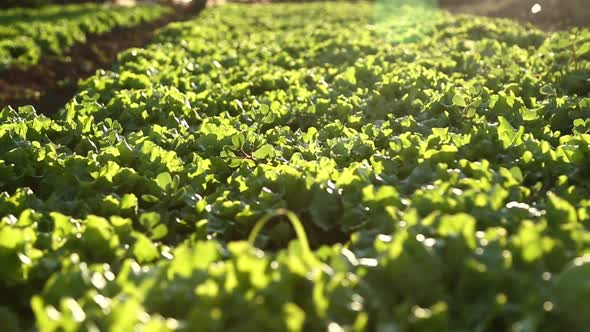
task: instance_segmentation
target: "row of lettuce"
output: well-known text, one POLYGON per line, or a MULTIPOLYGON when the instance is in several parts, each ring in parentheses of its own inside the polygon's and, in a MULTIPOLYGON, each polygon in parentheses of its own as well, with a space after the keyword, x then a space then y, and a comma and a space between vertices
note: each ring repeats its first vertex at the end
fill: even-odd
POLYGON ((18 8, 27 7, 29 8, 34 7, 38 7, 55 4, 60 4, 64 5, 64 4, 87 3, 91 2, 96 3, 104 3, 109 1, 107 0, 5 0, 0 4, 0 8, 11 8, 20 7, 18 8))
POLYGON ((27 68, 37 64, 44 55, 61 55, 70 47, 77 43, 84 43, 89 35, 103 34, 119 28, 136 26, 146 22, 153 21, 172 12, 170 8, 157 5, 142 5, 129 7, 87 3, 85 4, 57 5, 48 5, 37 8, 21 8, 5 9, 0 12, 0 72, 11 67, 27 68))
POLYGON ((381 4, 312 3, 303 5, 226 5, 206 10, 194 21, 171 24, 158 32, 151 46, 122 52, 113 71, 101 71, 81 84, 81 92, 56 116, 48 118, 27 107, 0 111, 0 214, 4 216, 0 224, 0 317, 15 329, 26 328, 32 314, 39 331, 196 331, 529 331, 586 330, 590 323, 590 120, 590 32, 586 30, 548 34, 507 21, 449 15, 426 8, 387 9, 381 4))

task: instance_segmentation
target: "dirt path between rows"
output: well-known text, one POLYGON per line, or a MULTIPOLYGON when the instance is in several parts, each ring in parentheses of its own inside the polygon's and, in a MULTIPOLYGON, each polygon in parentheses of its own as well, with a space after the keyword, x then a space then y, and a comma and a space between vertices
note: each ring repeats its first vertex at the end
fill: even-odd
POLYGON ((508 18, 524 22, 529 22, 547 31, 568 29, 574 27, 590 27, 590 0, 439 0, 442 7, 452 12, 494 17, 508 18))
MULTIPOLYGON (((87 43, 75 45, 64 55, 47 55, 34 67, 24 70, 14 68, 0 73, 0 109, 7 105, 13 106, 32 105, 41 113, 49 114, 58 111, 76 94, 79 79, 84 79, 94 74, 97 69, 110 69, 120 52, 131 47, 143 47, 150 41, 155 30, 171 22, 187 20, 197 15, 200 10, 181 8, 177 8, 175 13, 159 20, 131 28, 120 28, 105 34, 88 36, 87 43)), ((590 0, 439 0, 441 7, 456 13, 462 13, 495 17, 504 17, 526 22, 530 22, 547 30, 563 29, 574 26, 590 26, 590 5, 584 3, 590 0), (531 9, 535 4, 539 4, 541 10, 534 14, 531 9)), ((216 0, 208 0, 209 5, 215 4, 216 0)))
POLYGON ((0 73, 0 109, 8 105, 15 107, 32 104, 39 113, 49 114, 57 112, 61 108, 77 93, 78 81, 89 77, 99 69, 110 69, 116 60, 118 54, 126 49, 134 47, 142 47, 149 43, 155 30, 172 22, 187 20, 197 15, 198 11, 178 8, 175 13, 156 21, 146 23, 139 26, 128 28, 119 28, 105 34, 88 36, 86 43, 75 45, 63 55, 45 55, 38 64, 31 68, 25 70, 14 68, 0 73))

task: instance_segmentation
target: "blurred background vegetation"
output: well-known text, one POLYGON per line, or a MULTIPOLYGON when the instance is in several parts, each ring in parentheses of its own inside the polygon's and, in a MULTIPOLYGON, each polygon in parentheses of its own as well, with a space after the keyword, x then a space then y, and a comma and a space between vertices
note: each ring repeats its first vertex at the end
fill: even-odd
POLYGON ((86 3, 92 2, 96 3, 107 2, 104 0, 0 0, 0 8, 25 7, 34 7, 51 4, 65 4, 86 3))
POLYGON ((590 26, 590 0, 439 0, 441 7, 457 12, 495 17, 504 17, 529 22, 550 30, 557 29, 561 29, 574 26, 582 26, 586 27, 590 26))
MULTIPOLYGON (((590 0, 428 0, 436 6, 458 13, 463 13, 496 17, 503 17, 532 23, 549 30, 563 29, 574 26, 590 27, 590 0)), ((50 4, 68 4, 88 2, 102 3, 117 2, 131 3, 138 2, 181 3, 189 2, 192 0, 0 0, 0 8, 21 7, 32 7, 50 4)), ((222 2, 302 2, 314 0, 193 0, 193 4, 198 3, 199 8, 203 7, 205 3, 214 4, 222 2)), ((402 2, 409 4, 422 3, 425 0, 374 0, 378 2, 389 1, 402 2)))
POLYGON ((131 5, 137 3, 156 3, 172 5, 190 5, 198 7, 205 4, 208 0, 0 0, 0 8, 29 7, 37 7, 47 5, 60 5, 84 3, 97 3, 116 4, 131 5))

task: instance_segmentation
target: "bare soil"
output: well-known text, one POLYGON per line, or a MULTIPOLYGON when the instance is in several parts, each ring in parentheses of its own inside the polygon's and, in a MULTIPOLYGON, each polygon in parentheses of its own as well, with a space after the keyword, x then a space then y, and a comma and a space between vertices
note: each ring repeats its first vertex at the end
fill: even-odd
MULTIPOLYGON (((63 55, 47 55, 35 66, 26 70, 14 68, 0 73, 0 108, 9 105, 16 107, 24 105, 33 105, 39 112, 47 114, 56 112, 66 104, 76 93, 79 80, 89 77, 98 69, 109 69, 116 60, 117 54, 128 48, 145 46, 151 39, 155 30, 171 22, 186 20, 196 15, 204 6, 205 0, 195 1, 195 9, 177 8, 175 13, 157 21, 131 28, 120 28, 106 34, 89 36, 85 44, 75 45, 63 55)), ((558 30, 573 27, 590 27, 590 0, 439 0, 441 7, 452 12, 497 17, 503 17, 532 23, 546 30, 558 30), (541 7, 541 12, 533 13, 531 9, 537 2, 541 7)), ((208 0, 209 5, 215 4, 218 0, 208 0)), ((253 0, 254 3, 262 0, 253 0)))
POLYGON ((24 105, 33 105, 38 112, 48 114, 56 112, 66 104, 76 93, 79 80, 87 78, 94 74, 98 69, 110 69, 116 60, 117 54, 126 49, 134 47, 143 47, 151 40, 155 30, 171 22, 186 20, 196 15, 197 11, 188 11, 179 9, 173 14, 159 20, 130 28, 119 28, 105 34, 88 36, 86 43, 75 45, 63 55, 45 55, 38 64, 33 67, 26 69, 12 68, 0 73, 0 108, 9 105, 16 107, 24 105))
POLYGON ((590 0, 440 0, 441 7, 449 10, 455 13, 461 13, 494 17, 500 17, 514 19, 523 22, 529 22, 541 28, 549 31, 566 29, 574 27, 590 27, 590 0), (540 11, 534 13, 532 9, 538 3, 540 11))

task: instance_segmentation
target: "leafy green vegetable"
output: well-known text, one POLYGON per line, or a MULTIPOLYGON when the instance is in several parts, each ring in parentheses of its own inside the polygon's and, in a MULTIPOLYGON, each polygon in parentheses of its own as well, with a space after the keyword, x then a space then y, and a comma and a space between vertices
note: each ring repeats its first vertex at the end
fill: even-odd
POLYGON ((424 6, 385 7, 380 3, 308 3, 304 4, 225 5, 207 9, 193 21, 173 23, 158 31, 150 45, 121 53, 112 71, 100 71, 80 84, 80 91, 63 111, 51 117, 36 114, 32 106, 0 110, 0 263, 0 319, 9 327, 41 331, 175 331, 561 331, 584 331, 588 326, 588 258, 590 251, 590 74, 590 57, 582 53, 573 65, 570 45, 575 34, 577 50, 587 50, 590 37, 588 30, 548 33, 505 20, 453 15, 424 6))
POLYGON ((59 55, 76 43, 83 43, 90 34, 103 34, 116 28, 137 26, 142 23, 155 20, 166 14, 171 12, 171 8, 155 5, 142 5, 131 7, 86 3, 86 4, 54 5, 45 5, 38 8, 20 8, 4 9, 0 11, 0 72, 12 66, 27 68, 37 64, 43 55, 48 54, 59 55))

